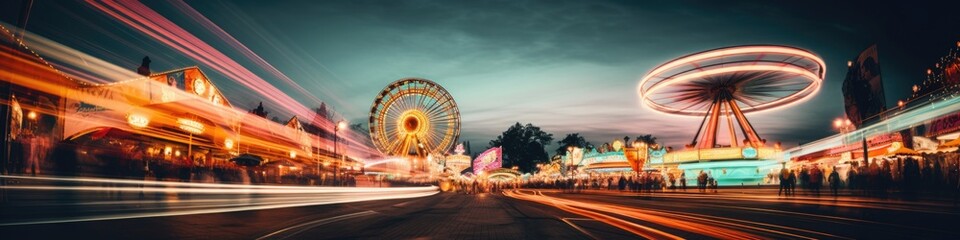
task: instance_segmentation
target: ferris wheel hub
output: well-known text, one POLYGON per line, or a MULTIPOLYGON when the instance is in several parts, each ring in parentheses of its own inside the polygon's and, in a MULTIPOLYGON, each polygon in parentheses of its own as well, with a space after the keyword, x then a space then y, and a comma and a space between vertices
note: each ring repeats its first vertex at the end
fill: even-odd
POLYGON ((401 129, 405 131, 401 132, 410 135, 421 135, 430 127, 427 118, 428 118, 424 112, 417 110, 408 110, 403 113, 398 119, 398 125, 401 129))

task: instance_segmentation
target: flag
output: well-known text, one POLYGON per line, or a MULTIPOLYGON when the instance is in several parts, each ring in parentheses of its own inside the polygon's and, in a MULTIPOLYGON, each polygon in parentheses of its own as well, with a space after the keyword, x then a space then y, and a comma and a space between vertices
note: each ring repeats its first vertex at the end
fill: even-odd
POLYGON ((873 117, 886 110, 885 96, 880 71, 877 49, 875 44, 860 53, 856 60, 850 62, 847 75, 843 83, 842 90, 844 98, 845 110, 847 117, 855 126, 860 127, 863 121, 873 117))

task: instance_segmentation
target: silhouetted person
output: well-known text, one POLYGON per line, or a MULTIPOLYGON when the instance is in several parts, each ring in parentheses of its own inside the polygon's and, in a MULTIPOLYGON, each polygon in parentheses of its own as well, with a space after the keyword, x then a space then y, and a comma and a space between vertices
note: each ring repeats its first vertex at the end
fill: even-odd
POLYGON ((704 192, 706 191, 707 179, 707 174, 705 173, 701 170, 699 173, 697 178, 698 188, 700 192, 704 192))
POLYGON ((782 192, 789 196, 789 171, 785 166, 785 164, 782 165, 785 167, 782 167, 779 176, 780 185, 779 183, 778 197, 782 192))
POLYGON ((810 180, 809 171, 806 167, 802 167, 799 172, 799 178, 800 186, 801 188, 809 190, 810 186, 809 182, 810 180))
POLYGON ((680 184, 683 191, 686 191, 687 189, 687 180, 685 174, 685 172, 682 172, 680 178, 680 184))
POLYGON ((142 63, 141 66, 137 68, 137 73, 144 76, 148 76, 151 75, 151 72, 149 64, 151 63, 151 61, 148 56, 146 56, 142 59, 142 63))
POLYGON ((838 195, 838 190, 841 184, 840 174, 837 171, 836 165, 835 167, 834 165, 833 170, 829 176, 829 181, 830 187, 835 197, 838 195))
POLYGON ((797 173, 794 172, 794 170, 790 170, 789 175, 788 183, 789 187, 789 194, 791 195, 795 195, 795 193, 797 182, 797 173))
POLYGON ((822 185, 823 176, 822 175, 822 171, 816 166, 814 166, 814 167, 810 169, 809 180, 809 185, 811 189, 814 194, 819 197, 820 195, 820 189, 822 185))
POLYGON ((618 187, 619 191, 623 191, 625 189, 626 181, 624 178, 624 176, 620 176, 618 182, 618 187))

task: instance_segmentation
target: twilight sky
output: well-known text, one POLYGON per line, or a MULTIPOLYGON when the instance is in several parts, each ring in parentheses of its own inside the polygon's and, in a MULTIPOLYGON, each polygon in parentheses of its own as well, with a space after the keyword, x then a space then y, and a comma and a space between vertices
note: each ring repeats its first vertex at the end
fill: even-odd
MULTIPOLYGON (((909 95, 909 86, 924 79, 924 71, 960 39, 960 17, 954 13, 958 7, 904 0, 899 3, 837 3, 828 1, 682 2, 639 3, 614 1, 190 1, 186 3, 322 101, 332 105, 351 122, 366 122, 367 113, 375 95, 387 84, 403 77, 422 77, 440 83, 456 98, 462 116, 462 140, 471 141, 476 151, 514 122, 533 123, 559 138, 568 133, 580 132, 595 144, 644 133, 653 134, 670 146, 679 146, 691 140, 701 119, 657 114, 639 105, 637 90, 638 79, 656 65, 686 54, 726 46, 749 44, 782 44, 807 49, 821 56, 827 62, 827 76, 821 92, 810 101, 788 109, 748 115, 762 137, 791 146, 832 134, 831 120, 843 115, 840 87, 846 72, 846 62, 872 43, 877 43, 888 106, 909 95)), ((154 72, 199 64, 182 54, 80 2, 56 1, 36 1, 27 30, 132 70, 144 54, 152 57, 154 72)), ((308 107, 319 106, 242 55, 170 2, 146 1, 146 5, 256 73, 308 107)), ((236 107, 252 108, 260 99, 222 74, 205 69, 236 107)), ((18 6, 0 10, 0 20, 15 24, 18 6)), ((264 103, 284 120, 291 116, 273 103, 264 103)))

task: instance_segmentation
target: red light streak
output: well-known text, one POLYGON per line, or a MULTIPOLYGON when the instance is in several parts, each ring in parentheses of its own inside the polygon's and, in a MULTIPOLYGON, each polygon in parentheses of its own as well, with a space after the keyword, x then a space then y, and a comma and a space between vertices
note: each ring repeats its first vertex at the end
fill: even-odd
POLYGON ((88 0, 87 3, 120 21, 144 33, 194 59, 235 80, 264 97, 299 115, 308 116, 313 112, 285 94, 280 90, 242 66, 231 58, 206 43, 153 10, 138 2, 120 1, 107 0, 100 2, 88 0))
POLYGON ((616 205, 591 202, 576 201, 546 196, 541 194, 537 195, 525 194, 519 191, 510 193, 504 193, 508 196, 524 200, 532 201, 556 207, 569 212, 589 217, 594 219, 636 234, 640 236, 653 239, 672 238, 680 238, 651 228, 633 224, 615 216, 599 213, 604 212, 638 220, 654 223, 662 226, 712 237, 724 239, 762 239, 762 237, 737 230, 704 224, 703 220, 688 216, 684 216, 687 220, 683 220, 675 215, 670 215, 655 211, 616 205))

